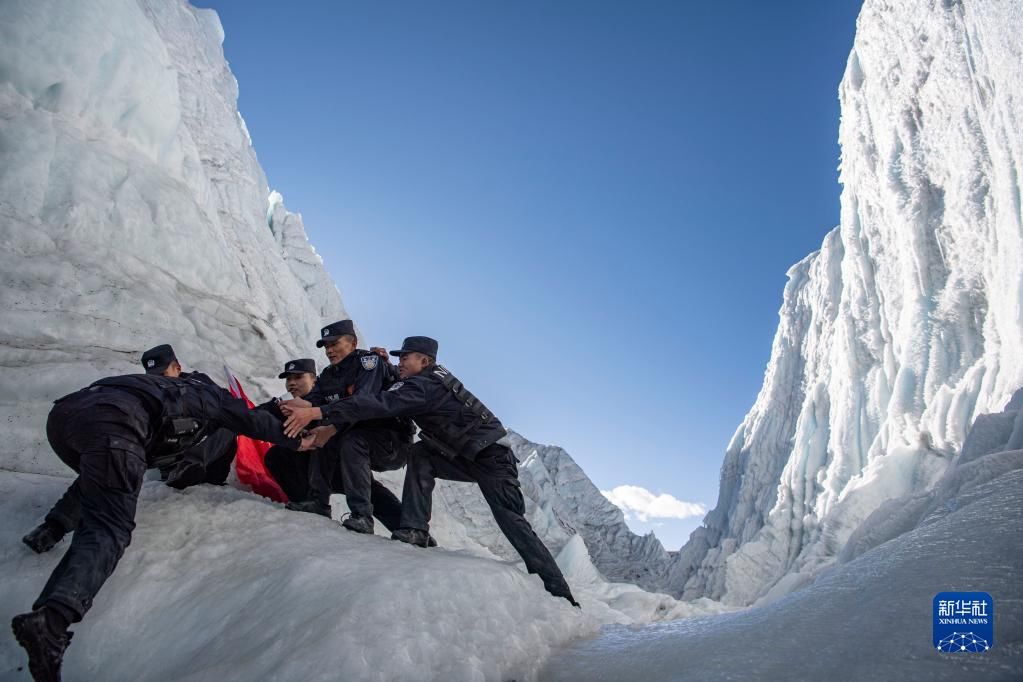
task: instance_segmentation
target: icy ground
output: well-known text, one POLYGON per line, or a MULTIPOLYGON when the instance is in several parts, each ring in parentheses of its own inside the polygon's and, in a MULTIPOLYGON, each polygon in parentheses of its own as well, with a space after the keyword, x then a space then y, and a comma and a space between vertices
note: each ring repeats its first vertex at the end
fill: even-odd
MULTIPOLYGON (((179 492, 151 480, 144 485, 133 542, 77 632, 64 664, 67 680, 400 680, 531 680, 552 649, 594 631, 603 623, 630 623, 689 615, 702 610, 625 584, 611 585, 599 579, 580 540, 567 545, 559 557, 584 608, 582 612, 546 594, 539 579, 508 563, 477 556, 486 550, 423 550, 381 538, 356 535, 321 517, 285 511, 282 506, 231 487, 202 486, 179 492)), ((28 609, 67 546, 67 538, 47 555, 35 556, 20 541, 20 536, 38 522, 70 481, 66 478, 0 471, 0 574, 0 622, 28 609)), ((24 654, 9 634, 0 637, 0 680, 28 680, 24 654)))
POLYGON ((612 680, 821 680, 831 679, 884 680, 1023 680, 1023 520, 1023 471, 1018 469, 960 495, 916 529, 874 549, 820 577, 815 583, 770 605, 733 613, 634 628, 613 625, 598 638, 585 640, 557 654, 539 676, 545 681, 612 680), (941 654, 931 646, 932 600, 939 591, 987 590, 995 600, 995 645, 985 654, 941 654))

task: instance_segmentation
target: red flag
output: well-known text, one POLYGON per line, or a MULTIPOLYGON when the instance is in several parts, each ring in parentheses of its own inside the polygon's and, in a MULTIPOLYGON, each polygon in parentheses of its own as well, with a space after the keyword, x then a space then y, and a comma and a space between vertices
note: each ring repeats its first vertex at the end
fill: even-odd
MULTIPOLYGON (((255 440, 249 437, 238 435, 237 440, 237 451, 235 459, 236 474, 240 482, 249 486, 258 494, 279 502, 287 502, 288 498, 270 474, 265 465, 265 457, 267 450, 272 446, 269 442, 255 440)), ((244 399, 251 410, 255 406, 247 396, 239 381, 225 363, 224 368, 227 376, 229 391, 235 397, 244 399)))

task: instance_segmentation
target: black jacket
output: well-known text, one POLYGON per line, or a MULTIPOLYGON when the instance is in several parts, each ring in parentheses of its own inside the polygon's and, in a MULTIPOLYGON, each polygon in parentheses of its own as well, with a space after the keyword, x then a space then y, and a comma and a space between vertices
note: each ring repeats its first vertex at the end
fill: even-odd
POLYGON ((207 383, 199 378, 174 378, 145 374, 133 374, 102 379, 72 396, 92 393, 97 400, 102 400, 102 393, 108 391, 131 395, 142 405, 149 420, 149 424, 141 425, 140 433, 148 433, 147 454, 150 458, 165 457, 175 449, 166 439, 167 420, 179 417, 195 419, 208 432, 216 428, 226 428, 236 433, 296 449, 300 446, 300 440, 286 437, 283 433, 280 421, 266 411, 250 410, 244 400, 234 397, 226 390, 211 382, 207 383))
POLYGON ((341 428, 355 422, 384 417, 411 417, 425 435, 423 439, 445 456, 457 455, 472 460, 484 448, 498 441, 507 431, 495 415, 483 423, 476 413, 460 402, 451 391, 437 378, 442 370, 435 365, 430 365, 420 375, 394 383, 388 390, 376 395, 356 395, 321 407, 325 421, 341 428))
POLYGON ((216 386, 216 382, 206 374, 201 372, 181 372, 178 378, 185 379, 191 379, 200 381, 204 383, 216 386))
MULTIPOLYGON (((321 372, 313 389, 304 399, 317 407, 323 407, 354 395, 363 396, 374 396, 390 388, 397 379, 396 369, 371 351, 357 349, 336 365, 330 365, 321 372)), ((365 420, 365 426, 385 427, 411 435, 411 426, 406 419, 396 419, 395 416, 387 415, 379 419, 365 420)))

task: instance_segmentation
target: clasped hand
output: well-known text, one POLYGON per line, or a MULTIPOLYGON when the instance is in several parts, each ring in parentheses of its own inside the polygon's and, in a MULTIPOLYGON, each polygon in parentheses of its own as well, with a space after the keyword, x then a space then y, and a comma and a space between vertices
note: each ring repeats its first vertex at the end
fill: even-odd
POLYGON ((284 430, 285 435, 292 438, 298 437, 310 423, 323 418, 322 411, 317 407, 312 407, 309 402, 299 399, 294 399, 280 403, 281 412, 285 415, 284 430))

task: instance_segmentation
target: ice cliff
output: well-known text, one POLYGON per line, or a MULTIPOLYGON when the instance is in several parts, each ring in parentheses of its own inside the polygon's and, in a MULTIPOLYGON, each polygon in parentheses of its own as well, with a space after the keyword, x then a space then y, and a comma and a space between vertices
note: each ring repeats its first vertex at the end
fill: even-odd
POLYGON ((928 493, 947 474, 972 422, 982 413, 999 412, 1023 381, 1023 227, 1020 174, 1023 164, 1023 4, 1002 1, 908 0, 896 3, 867 0, 858 19, 856 38, 841 85, 841 221, 820 248, 789 270, 777 331, 760 395, 728 446, 722 470, 718 504, 682 550, 669 578, 676 595, 705 596, 739 605, 773 597, 805 584, 839 556, 854 552, 864 520, 890 500, 928 493))
MULTIPOLYGON (((324 357, 314 346, 320 325, 346 316, 340 295, 307 238, 300 216, 285 209, 281 195, 270 191, 237 106, 238 86, 222 54, 223 29, 215 12, 163 0, 93 0, 75 3, 18 0, 4 3, 4 21, 0 23, 0 236, 3 285, 0 289, 0 414, 8 426, 0 446, 0 469, 63 476, 71 474, 46 446, 43 427, 51 401, 104 375, 139 371, 140 351, 157 343, 172 342, 187 369, 201 369, 222 380, 221 363, 227 361, 255 400, 282 392, 276 376, 285 360, 298 356, 324 357)), ((560 552, 577 533, 583 537, 598 569, 609 578, 651 587, 662 584, 668 557, 654 536, 638 537, 627 530, 622 514, 605 499, 563 449, 534 444, 516 435, 510 439, 520 459, 530 519, 553 552, 560 552)), ((449 546, 518 561, 476 489, 445 482, 438 488, 438 522, 449 546)), ((400 491, 401 472, 389 480, 400 491)), ((380 346, 401 340, 371 339, 380 346)))
POLYGON ((310 250, 283 215, 276 223, 291 228, 275 233, 267 221, 267 183, 236 107, 237 85, 221 53, 222 29, 215 13, 178 3, 97 1, 88 3, 8 2, 0 31, 0 223, 4 285, 0 290, 3 328, 0 340, 0 409, 10 429, 2 447, 4 468, 59 473, 64 467, 47 452, 39 458, 40 426, 51 400, 104 374, 137 371, 139 351, 161 342, 172 342, 185 365, 218 374, 222 357, 249 383, 267 379, 289 356, 306 355, 323 319, 345 316, 337 289, 309 270, 310 250))

